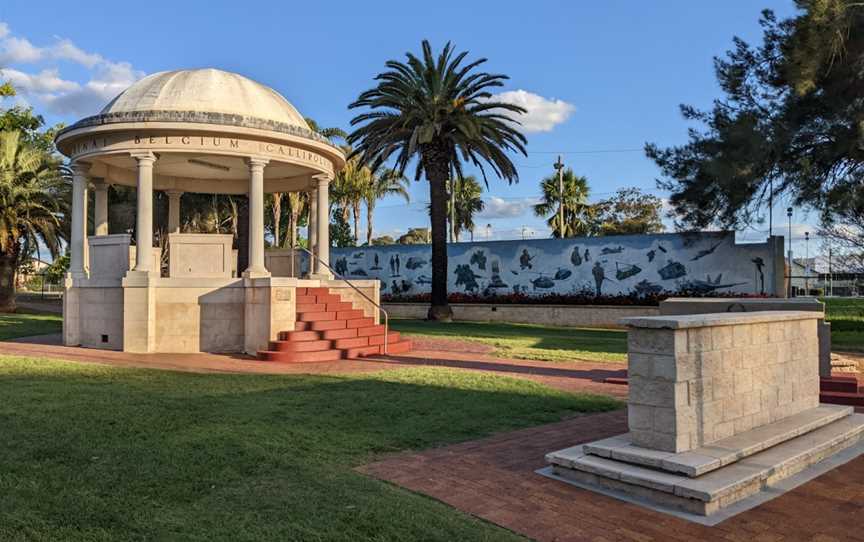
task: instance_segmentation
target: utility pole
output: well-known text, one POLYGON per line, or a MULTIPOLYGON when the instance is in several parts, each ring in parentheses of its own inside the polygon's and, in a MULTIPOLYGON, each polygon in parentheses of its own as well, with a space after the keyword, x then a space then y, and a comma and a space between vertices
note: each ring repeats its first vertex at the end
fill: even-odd
POLYGON ((828 293, 829 297, 833 297, 833 280, 832 257, 832 248, 829 244, 828 270, 828 285, 829 283, 828 293))
POLYGON ((793 271, 792 250, 792 218, 793 210, 792 206, 787 208, 788 228, 788 232, 789 242, 788 257, 789 279, 788 292, 787 297, 791 298, 793 289, 792 284, 793 271))
POLYGON ((809 231, 805 231, 805 285, 806 295, 810 296, 809 283, 810 270, 809 253, 809 231))
POLYGON ((769 240, 773 235, 773 178, 769 180, 769 240))
POLYGON ((562 158, 559 154, 557 161, 554 166, 558 173, 558 180, 559 198, 560 198, 558 214, 559 232, 559 237, 562 238, 565 236, 564 219, 564 199, 563 172, 564 165, 562 161, 562 158))

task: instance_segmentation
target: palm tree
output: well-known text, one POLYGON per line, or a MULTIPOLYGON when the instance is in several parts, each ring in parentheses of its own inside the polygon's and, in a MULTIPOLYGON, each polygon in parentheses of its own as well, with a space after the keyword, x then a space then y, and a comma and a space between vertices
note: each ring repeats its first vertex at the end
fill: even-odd
POLYGON ((436 59, 429 42, 424 40, 422 44, 422 58, 406 52, 407 62, 386 61, 387 70, 376 77, 377 86, 364 92, 349 107, 370 109, 351 120, 354 128, 347 141, 356 145, 355 154, 374 171, 395 156, 395 169, 402 175, 411 161, 416 159, 415 181, 424 174, 430 185, 432 254, 432 295, 428 318, 436 320, 451 320, 452 312, 447 301, 446 208, 446 183, 452 168, 462 177, 461 160, 477 165, 486 181, 485 163, 498 176, 510 182, 518 181, 518 174, 506 151, 525 152, 526 139, 518 130, 514 117, 526 112, 521 106, 495 101, 490 90, 502 86, 507 76, 477 71, 487 59, 480 59, 463 65, 467 52, 455 54, 449 42, 436 59))
MULTIPOLYGON (((481 198, 482 187, 472 174, 461 179, 451 179, 448 184, 451 195, 446 204, 447 215, 452 225, 452 242, 459 242, 461 231, 469 231, 473 242, 473 233, 475 226, 473 219, 474 214, 483 211, 485 204, 481 198), (453 209, 455 206, 455 214, 453 209)), ((427 211, 431 213, 431 204, 427 204, 427 211)))
POLYGON ((288 226, 285 238, 283 244, 283 248, 295 248, 297 245, 298 236, 297 234, 301 219, 308 212, 309 204, 308 195, 304 192, 290 192, 287 194, 288 212, 288 226))
MULTIPOLYGON (((372 170, 362 164, 358 157, 352 157, 347 161, 345 166, 335 175, 330 196, 330 205, 338 207, 342 215, 342 219, 347 223, 349 219, 349 214, 353 211, 354 224, 353 235, 356 245, 359 238, 359 232, 360 208, 363 201, 363 191, 365 186, 369 184, 372 170)), ((351 149, 346 149, 349 154, 351 149)))
POLYGON ((562 200, 559 189, 558 173, 545 177, 541 182, 542 197, 540 203, 534 205, 534 214, 539 217, 547 217, 547 224, 552 228, 553 236, 557 238, 590 235, 594 232, 594 222, 592 218, 592 207, 588 202, 589 190, 587 180, 584 176, 578 176, 573 173, 572 169, 568 168, 563 172, 564 204, 564 225, 560 224, 559 211, 562 200))
POLYGON ((397 195, 403 197, 407 204, 410 200, 407 188, 408 181, 406 177, 393 170, 385 170, 381 175, 371 174, 362 191, 362 196, 366 206, 367 216, 367 222, 366 243, 371 246, 373 234, 373 216, 375 207, 378 200, 390 195, 397 195))
POLYGON ((481 197, 482 191, 482 187, 474 176, 470 175, 460 179, 455 180, 455 188, 454 201, 455 213, 450 216, 455 216, 454 231, 455 242, 458 242, 462 231, 469 231, 473 242, 473 234, 475 226, 473 219, 474 214, 484 211, 485 205, 481 197))
POLYGON ((0 312, 11 312, 15 310, 15 277, 18 267, 26 257, 38 250, 39 243, 46 246, 54 258, 59 256, 63 227, 60 222, 68 217, 69 203, 68 184, 64 179, 65 170, 60 166, 59 162, 48 153, 23 140, 21 131, 1 131, 0 136, 0 312))

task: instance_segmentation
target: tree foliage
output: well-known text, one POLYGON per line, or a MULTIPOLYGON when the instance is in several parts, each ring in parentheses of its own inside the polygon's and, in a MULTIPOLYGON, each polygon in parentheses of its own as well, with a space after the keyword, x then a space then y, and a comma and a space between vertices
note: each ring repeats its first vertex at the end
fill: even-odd
POLYGON ((764 11, 760 22, 763 28, 763 42, 755 48, 737 37, 724 58, 715 58, 715 74, 723 95, 708 112, 682 105, 683 117, 702 126, 690 130, 688 144, 667 148, 647 143, 645 153, 659 165, 664 177, 657 185, 672 192, 670 200, 681 227, 704 227, 714 224, 733 227, 760 220, 760 208, 772 197, 787 196, 793 203, 822 210, 829 218, 861 193, 864 158, 864 5, 854 0, 797 0, 798 15, 781 21, 770 11, 764 11))
POLYGON ((386 61, 387 70, 376 77, 377 85, 361 94, 349 107, 367 109, 350 121, 355 130, 348 137, 349 143, 357 146, 354 154, 375 171, 392 159, 399 174, 403 174, 411 162, 415 162, 414 177, 418 181, 424 174, 430 185, 432 245, 432 300, 429 317, 433 319, 450 319, 452 314, 447 302, 446 209, 446 183, 453 170, 462 178, 462 161, 478 166, 485 181, 487 166, 499 177, 510 182, 518 181, 518 172, 506 152, 513 151, 524 153, 525 138, 518 130, 512 118, 526 112, 522 107, 494 100, 492 90, 502 86, 507 77, 477 70, 487 59, 465 62, 468 52, 456 53, 449 42, 436 57, 428 41, 422 41, 422 55, 406 54, 406 62, 386 61))
POLYGON ((598 228, 597 235, 645 234, 662 232, 664 228, 661 217, 662 205, 661 199, 653 195, 643 193, 636 187, 620 189, 611 197, 594 204, 594 210, 593 214, 598 228))
POLYGON ((69 215, 68 203, 70 199, 69 184, 64 177, 64 170, 57 159, 34 143, 28 141, 20 131, 0 131, 0 311, 10 311, 15 309, 14 296, 15 275, 20 264, 37 252, 40 244, 48 249, 55 258, 61 251, 64 219, 69 215))
POLYGON ((407 232, 398 238, 397 243, 400 244, 426 244, 430 243, 430 233, 428 228, 410 228, 407 232))
POLYGON ((356 246, 353 236, 351 232, 351 228, 341 208, 336 207, 332 213, 331 219, 329 225, 329 237, 331 245, 339 248, 346 247, 352 247, 356 246))

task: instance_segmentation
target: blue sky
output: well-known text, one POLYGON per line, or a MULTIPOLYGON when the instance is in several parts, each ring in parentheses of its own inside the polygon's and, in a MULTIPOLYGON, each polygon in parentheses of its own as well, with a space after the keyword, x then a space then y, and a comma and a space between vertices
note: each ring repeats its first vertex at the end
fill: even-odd
MULTIPOLYGON (((567 165, 588 178, 595 200, 626 186, 635 186, 664 197, 654 186, 658 171, 641 150, 646 141, 667 145, 685 142, 687 126, 677 109, 681 102, 706 108, 719 93, 713 76, 712 57, 726 52, 734 35, 755 43, 761 35, 757 19, 762 8, 773 8, 781 17, 794 13, 791 0, 729 0, 722 2, 667 1, 536 2, 512 8, 501 2, 435 2, 307 3, 303 6, 281 1, 235 2, 150 1, 139 3, 93 0, 74 4, 56 1, 4 0, 0 6, 0 57, 7 78, 17 82, 23 97, 53 122, 70 122, 97 111, 107 100, 143 74, 172 69, 210 67, 236 71, 277 89, 305 115, 315 118, 321 125, 347 127, 352 114, 346 105, 368 87, 387 59, 401 58, 406 50, 417 51, 424 37, 438 47, 448 40, 475 56, 489 57, 488 70, 510 75, 506 98, 527 100, 530 107, 528 157, 515 157, 521 179, 517 186, 490 178, 486 213, 478 218, 478 237, 485 237, 488 222, 493 238, 517 237, 524 225, 536 236, 548 235, 542 220, 532 216, 529 206, 539 194, 538 181, 549 172, 559 151, 567 165)), ((382 201, 376 214, 376 233, 391 234, 428 223, 424 211, 429 192, 425 183, 412 183, 409 207, 399 200, 382 201)), ((803 235, 813 217, 796 210, 794 238, 803 235)), ((781 202, 775 212, 775 225, 785 224, 785 204, 781 202)), ((739 237, 756 240, 766 234, 750 229, 739 237)))

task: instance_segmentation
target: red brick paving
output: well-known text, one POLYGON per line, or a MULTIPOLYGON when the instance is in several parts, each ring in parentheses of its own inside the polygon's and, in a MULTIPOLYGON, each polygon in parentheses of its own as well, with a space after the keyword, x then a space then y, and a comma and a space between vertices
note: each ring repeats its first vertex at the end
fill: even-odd
POLYGON ((372 357, 361 360, 347 360, 313 363, 295 363, 261 362, 250 356, 234 354, 134 354, 114 351, 61 346, 58 334, 0 342, 0 354, 47 358, 86 363, 96 363, 127 367, 154 368, 193 372, 216 372, 274 374, 338 374, 379 371, 411 366, 441 366, 460 369, 493 372, 503 375, 524 378, 567 391, 586 392, 626 397, 627 387, 603 383, 604 378, 623 374, 626 366, 621 363, 583 362, 544 362, 501 359, 478 353, 464 352, 417 350, 408 354, 390 357, 372 357))
POLYGON ((540 541, 683 541, 706 540, 729 541, 819 541, 864 540, 864 530, 860 527, 864 518, 864 458, 858 458, 761 506, 736 516, 714 527, 706 527, 590 492, 536 474, 534 470, 544 467, 544 454, 550 451, 625 432, 627 428, 625 411, 583 416, 552 424, 502 434, 484 439, 417 453, 400 454, 360 468, 365 473, 437 499, 459 509, 540 541))

